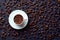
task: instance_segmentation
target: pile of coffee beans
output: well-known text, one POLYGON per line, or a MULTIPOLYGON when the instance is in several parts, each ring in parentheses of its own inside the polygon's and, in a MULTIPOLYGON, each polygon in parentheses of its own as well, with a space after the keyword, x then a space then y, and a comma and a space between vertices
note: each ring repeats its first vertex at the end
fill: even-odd
POLYGON ((14 0, 4 0, 6 1, 0 0, 1 1, 0 4, 0 40, 56 40, 54 39, 59 40, 60 38, 60 2, 55 0, 46 0, 48 1, 44 0, 16 0, 18 1, 14 0), (22 10, 26 12, 29 18, 29 21, 27 26, 25 26, 27 27, 21 30, 16 30, 12 28, 11 27, 9 23, 8 24, 8 20, 9 14, 14 10, 18 10, 16 9, 22 10))

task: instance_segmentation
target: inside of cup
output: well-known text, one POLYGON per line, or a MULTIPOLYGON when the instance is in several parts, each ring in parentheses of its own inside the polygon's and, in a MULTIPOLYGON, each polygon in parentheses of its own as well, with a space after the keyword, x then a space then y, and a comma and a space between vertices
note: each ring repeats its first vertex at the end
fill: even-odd
POLYGON ((21 24, 23 21, 23 16, 19 14, 18 14, 14 16, 14 22, 17 24, 21 24))

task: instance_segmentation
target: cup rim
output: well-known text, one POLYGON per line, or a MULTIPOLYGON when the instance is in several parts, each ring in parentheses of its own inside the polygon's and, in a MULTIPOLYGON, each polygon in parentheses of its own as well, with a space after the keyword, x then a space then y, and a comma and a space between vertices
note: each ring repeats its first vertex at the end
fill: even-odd
POLYGON ((14 17, 17 15, 18 15, 22 16, 23 20, 20 24, 15 23, 15 21, 13 22, 17 25, 22 25, 24 21, 24 19, 22 15, 20 14, 16 14, 14 17))

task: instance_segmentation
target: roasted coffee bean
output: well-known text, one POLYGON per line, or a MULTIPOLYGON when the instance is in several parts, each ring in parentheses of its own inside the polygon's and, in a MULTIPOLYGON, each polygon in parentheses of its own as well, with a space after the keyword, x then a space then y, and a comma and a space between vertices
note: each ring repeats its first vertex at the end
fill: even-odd
POLYGON ((48 25, 45 25, 45 29, 48 30, 48 25))
POLYGON ((60 0, 57 1, 60 2, 60 0))
POLYGON ((0 17, 0 21, 2 18, 3 17, 0 17))
POLYGON ((60 37, 60 33, 58 36, 60 37))
POLYGON ((2 32, 1 37, 4 38, 6 37, 6 33, 4 32, 2 32))

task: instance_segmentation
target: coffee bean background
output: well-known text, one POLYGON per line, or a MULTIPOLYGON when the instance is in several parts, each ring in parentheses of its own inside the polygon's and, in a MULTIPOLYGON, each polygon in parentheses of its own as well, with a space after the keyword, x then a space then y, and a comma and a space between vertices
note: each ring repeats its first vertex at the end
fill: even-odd
POLYGON ((0 0, 0 40, 60 40, 60 1, 58 0, 0 0), (12 28, 11 27, 8 22, 8 18, 10 13, 14 10, 16 10, 19 9, 25 11, 27 13, 29 20, 28 25, 26 26, 27 27, 21 30, 16 30, 12 28))

